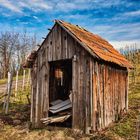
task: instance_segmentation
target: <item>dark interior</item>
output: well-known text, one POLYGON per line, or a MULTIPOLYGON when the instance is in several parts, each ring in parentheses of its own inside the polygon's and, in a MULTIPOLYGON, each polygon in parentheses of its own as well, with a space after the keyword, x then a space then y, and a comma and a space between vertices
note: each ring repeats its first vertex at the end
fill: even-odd
POLYGON ((49 101, 51 102, 57 99, 60 99, 65 100, 69 98, 69 95, 72 88, 72 61, 70 60, 59 60, 61 61, 56 61, 50 62, 50 70, 49 87, 49 101))
MULTIPOLYGON (((49 86, 49 103, 58 99, 65 101, 65 100, 69 99, 69 96, 72 89, 72 60, 71 60, 67 59, 69 60, 64 60, 54 61, 49 63, 50 65, 50 69, 49 86)), ((64 126, 70 126, 71 124, 71 118, 68 119, 68 120, 63 123, 57 124, 64 126)), ((60 115, 58 114, 60 113, 56 114, 49 113, 49 116, 60 115)), ((69 109, 71 110, 67 110, 71 112, 72 109, 69 109)))

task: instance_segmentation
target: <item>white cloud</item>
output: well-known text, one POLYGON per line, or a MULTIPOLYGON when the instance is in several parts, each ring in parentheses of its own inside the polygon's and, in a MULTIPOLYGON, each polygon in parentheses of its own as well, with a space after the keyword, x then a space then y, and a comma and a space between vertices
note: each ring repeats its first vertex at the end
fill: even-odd
POLYGON ((59 10, 63 9, 64 10, 71 9, 75 9, 77 6, 73 3, 69 3, 65 2, 67 3, 61 3, 61 2, 57 4, 57 7, 62 9, 59 10))
MULTIPOLYGON (((106 0, 106 2, 103 1, 105 0, 77 0, 73 1, 67 0, 50 0, 52 1, 46 0, 0 0, 0 5, 9 9, 14 12, 7 12, 9 13, 7 13, 1 12, 3 16, 7 17, 11 15, 12 16, 14 16, 15 12, 20 13, 22 13, 22 17, 25 16, 30 18, 27 18, 33 20, 32 25, 37 22, 42 24, 46 24, 46 19, 49 18, 49 20, 53 18, 58 18, 77 24, 86 28, 94 33, 98 34, 110 41, 115 40, 119 41, 124 40, 131 40, 138 39, 138 37, 140 30, 140 23, 127 23, 129 16, 139 16, 140 14, 140 10, 123 13, 119 14, 120 13, 115 13, 115 16, 111 18, 106 18, 106 16, 102 17, 98 17, 98 11, 99 13, 102 8, 108 8, 114 5, 117 6, 121 7, 123 4, 128 7, 132 4, 128 3, 127 4, 123 1, 117 0, 106 0), (87 10, 93 9, 92 10, 94 9, 94 12, 86 12, 81 13, 77 10, 87 10), (45 15, 43 16, 38 12, 41 12, 45 15), (49 13, 51 16, 46 15, 49 13), (71 12, 75 10, 77 12, 71 12)), ((30 24, 30 20, 27 22, 22 21, 19 16, 19 19, 17 19, 17 22, 22 25, 30 24)), ((3 9, 2 7, 0 10, 2 11, 3 9)), ((36 27, 37 31, 38 27, 36 27)))
POLYGON ((11 10, 11 11, 19 13, 23 13, 24 8, 30 9, 31 10, 35 12, 37 12, 43 10, 48 10, 52 9, 52 6, 48 4, 48 3, 43 0, 26 0, 16 1, 18 0, 12 1, 4 0, 0 0, 0 5, 6 8, 11 10))
POLYGON ((79 8, 81 8, 81 5, 83 8, 87 8, 91 7, 95 9, 98 8, 98 9, 101 8, 107 8, 113 6, 122 5, 126 2, 119 0, 114 0, 116 1, 112 0, 105 0, 107 1, 103 0, 75 0, 73 1, 70 2, 70 1, 67 2, 66 0, 65 2, 63 1, 59 2, 61 3, 65 3, 66 5, 66 3, 70 4, 71 3, 78 7, 79 8))
POLYGON ((37 16, 33 16, 34 19, 38 19, 38 17, 37 16))
MULTIPOLYGON (((56 18, 60 19, 64 19, 62 20, 68 21, 72 20, 76 22, 75 23, 78 21, 82 20, 83 22, 83 19, 90 19, 91 15, 89 14, 85 15, 79 14, 70 14, 72 13, 68 14, 70 13, 64 15, 60 15, 56 18)), ((78 23, 77 22, 77 24, 78 24, 78 23)))
POLYGON ((137 49, 140 49, 140 40, 135 40, 127 41, 123 40, 125 41, 110 41, 110 42, 114 47, 115 48, 119 50, 121 48, 123 48, 127 46, 134 46, 135 45, 137 49))
POLYGON ((123 16, 140 16, 140 10, 136 10, 138 11, 133 11, 124 13, 123 16))
POLYGON ((36 8, 37 7, 41 7, 40 8, 48 10, 48 9, 52 9, 52 6, 49 5, 45 2, 40 2, 42 3, 39 2, 37 3, 35 3, 36 8))
POLYGON ((62 1, 64 2, 60 2, 53 6, 56 7, 54 10, 67 12, 73 10, 78 9, 76 10, 80 9, 84 9, 91 8, 87 6, 87 4, 84 5, 79 3, 80 4, 76 4, 75 2, 72 3, 66 2, 62 1))
POLYGON ((38 18, 40 17, 34 16, 32 17, 39 22, 41 22, 41 19, 38 18))
POLYGON ((119 40, 117 41, 126 40, 133 40, 135 39, 140 40, 140 36, 138 36, 140 31, 140 23, 119 24, 101 25, 97 25, 95 26, 93 22, 92 21, 93 20, 87 21, 91 23, 92 22, 93 24, 92 23, 89 27, 88 25, 88 29, 94 33, 98 34, 102 36, 108 40, 119 40))
POLYGON ((31 8, 29 4, 28 3, 24 1, 24 2, 21 1, 16 4, 20 7, 31 9, 29 8, 31 8))
POLYGON ((29 0, 31 1, 25 0, 27 1, 21 2, 23 3, 19 4, 25 8, 27 8, 35 12, 39 12, 43 10, 51 10, 53 7, 49 4, 43 0, 38 1, 40 0, 29 0))
POLYGON ((119 0, 114 0, 116 1, 111 0, 107 0, 107 2, 104 2, 104 0, 77 0, 73 1, 65 0, 50 0, 52 1, 46 0, 14 0, 8 1, 10 0, 0 0, 0 5, 4 5, 7 8, 15 12, 20 12, 24 10, 24 8, 26 8, 31 10, 35 12, 39 12, 45 10, 52 10, 53 12, 56 11, 62 11, 66 12, 74 10, 92 9, 97 9, 105 7, 109 7, 113 5, 121 5, 125 3, 119 0))
POLYGON ((10 17, 12 15, 9 13, 2 13, 2 15, 6 17, 10 17))
POLYGON ((16 4, 16 6, 9 1, 7 0, 0 0, 0 5, 6 8, 11 10, 12 11, 20 13, 22 13, 22 11, 16 4))

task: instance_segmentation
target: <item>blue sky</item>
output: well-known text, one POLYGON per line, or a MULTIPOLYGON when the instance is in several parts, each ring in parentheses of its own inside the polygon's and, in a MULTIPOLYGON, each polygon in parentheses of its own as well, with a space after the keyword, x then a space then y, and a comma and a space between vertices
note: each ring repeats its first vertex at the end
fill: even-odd
POLYGON ((0 0, 0 31, 13 31, 22 32, 26 29, 28 33, 32 35, 36 34, 39 41, 41 42, 42 38, 46 36, 48 32, 47 29, 52 27, 54 19, 61 19, 81 26, 96 34, 98 34, 112 43, 116 47, 122 46, 126 44, 130 44, 135 42, 140 44, 140 0, 0 0))

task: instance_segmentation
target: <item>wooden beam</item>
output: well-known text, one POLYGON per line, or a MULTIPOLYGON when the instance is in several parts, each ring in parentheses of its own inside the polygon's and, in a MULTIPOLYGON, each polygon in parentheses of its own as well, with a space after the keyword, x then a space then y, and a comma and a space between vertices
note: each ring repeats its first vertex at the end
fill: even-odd
POLYGON ((59 122, 63 122, 68 119, 71 115, 69 114, 62 116, 49 117, 47 118, 42 118, 41 121, 45 124, 47 124, 59 122))

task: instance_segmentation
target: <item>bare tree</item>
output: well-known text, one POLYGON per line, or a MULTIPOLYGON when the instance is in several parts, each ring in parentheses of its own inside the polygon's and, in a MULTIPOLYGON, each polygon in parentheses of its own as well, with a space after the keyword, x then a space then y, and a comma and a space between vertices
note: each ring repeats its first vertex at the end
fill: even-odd
POLYGON ((26 57, 36 45, 36 36, 31 37, 30 35, 29 37, 26 31, 20 36, 20 45, 17 47, 19 47, 18 50, 18 54, 17 52, 18 56, 17 55, 18 59, 18 65, 21 72, 22 68, 21 64, 25 61, 26 57))
POLYGON ((11 32, 13 33, 9 32, 4 32, 6 33, 1 33, 0 36, 0 62, 3 73, 3 78, 6 78, 7 76, 7 72, 8 74, 9 67, 12 57, 15 53, 16 47, 15 47, 18 43, 19 34, 17 33, 11 32))
POLYGON ((125 54, 125 56, 130 62, 131 60, 131 64, 132 63, 134 67, 133 70, 130 71, 129 76, 131 81, 129 82, 135 84, 137 81, 137 77, 140 73, 140 69, 138 65, 140 64, 140 46, 138 46, 135 42, 134 44, 128 45, 127 44, 124 48, 120 48, 119 52, 120 51, 124 56, 125 54))
POLYGON ((35 46, 36 48, 37 40, 36 42, 36 37, 35 35, 32 37, 28 35, 26 31, 25 31, 22 33, 8 32, 0 33, 0 78, 6 78, 9 70, 9 67, 12 60, 13 64, 12 62, 14 73, 16 73, 15 71, 18 69, 20 73, 18 74, 22 73, 22 68, 21 66, 27 55, 35 46))

